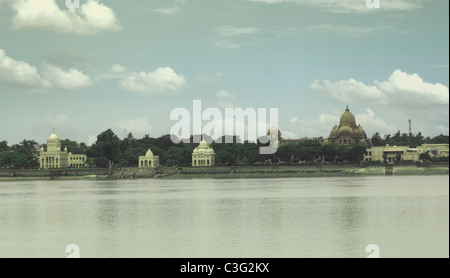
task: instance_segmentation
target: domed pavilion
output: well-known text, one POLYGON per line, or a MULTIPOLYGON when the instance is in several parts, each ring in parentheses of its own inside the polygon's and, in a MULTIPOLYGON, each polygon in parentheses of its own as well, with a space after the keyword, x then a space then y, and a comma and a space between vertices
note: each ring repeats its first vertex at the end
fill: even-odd
POLYGON ((151 150, 150 147, 144 156, 139 156, 139 168, 158 168, 159 166, 159 156, 155 156, 151 150))
POLYGON ((200 143, 198 147, 195 148, 192 154, 192 166, 196 167, 199 166, 214 166, 215 164, 215 153, 213 149, 209 146, 207 142, 203 139, 200 143))

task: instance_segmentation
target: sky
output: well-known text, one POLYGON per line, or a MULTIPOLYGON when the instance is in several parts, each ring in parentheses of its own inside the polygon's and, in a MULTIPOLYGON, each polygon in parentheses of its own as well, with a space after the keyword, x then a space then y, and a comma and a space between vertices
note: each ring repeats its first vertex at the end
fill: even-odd
POLYGON ((222 111, 226 108, 279 108, 278 123, 284 138, 327 137, 347 105, 370 137, 376 132, 383 134, 408 131, 408 120, 412 119, 412 131, 431 136, 449 133, 449 0, 380 0, 380 8, 367 8, 365 0, 128 0, 81 0, 79 8, 67 8, 65 0, 0 0, 0 139, 14 144, 26 139, 44 143, 54 128, 60 137, 93 144, 98 134, 110 128, 121 138, 128 132, 141 139, 145 134, 156 137, 169 133, 176 121, 170 121, 170 112, 177 108, 192 110, 193 100, 201 100, 203 109, 214 106, 222 111))

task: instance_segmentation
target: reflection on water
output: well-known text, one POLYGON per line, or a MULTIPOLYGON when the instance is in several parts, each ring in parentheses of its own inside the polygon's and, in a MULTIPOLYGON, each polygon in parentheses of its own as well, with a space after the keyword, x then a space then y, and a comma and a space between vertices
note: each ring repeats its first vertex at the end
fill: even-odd
POLYGON ((399 177, 384 177, 263 179, 225 180, 152 180, 106 181, 46 181, 0 182, 0 257, 66 257, 65 248, 68 244, 78 244, 82 257, 366 257, 365 249, 370 243, 380 246, 382 257, 449 257, 449 176, 399 177))

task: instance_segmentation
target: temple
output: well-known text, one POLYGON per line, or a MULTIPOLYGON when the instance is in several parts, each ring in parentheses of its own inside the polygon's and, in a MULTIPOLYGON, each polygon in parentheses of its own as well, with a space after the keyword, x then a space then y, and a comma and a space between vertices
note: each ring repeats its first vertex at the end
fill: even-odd
POLYGON ((200 143, 198 147, 195 148, 192 154, 192 166, 214 166, 215 164, 215 153, 213 149, 209 146, 207 142, 203 139, 200 143))
POLYGON ((351 112, 347 105, 346 111, 341 115, 339 126, 335 125, 331 131, 328 139, 327 139, 322 143, 326 144, 330 144, 336 146, 342 145, 345 146, 353 146, 359 143, 364 143, 370 148, 372 144, 371 140, 367 138, 367 136, 364 130, 361 125, 356 124, 355 116, 351 112))
POLYGON ((79 167, 84 167, 86 160, 86 155, 80 154, 73 154, 65 147, 63 151, 61 148, 61 140, 58 135, 55 134, 54 130, 47 140, 47 150, 42 146, 40 150, 39 161, 41 169, 58 168, 79 167))
POLYGON ((150 147, 144 156, 139 156, 139 168, 157 168, 160 166, 159 161, 159 156, 155 156, 151 150, 150 147))

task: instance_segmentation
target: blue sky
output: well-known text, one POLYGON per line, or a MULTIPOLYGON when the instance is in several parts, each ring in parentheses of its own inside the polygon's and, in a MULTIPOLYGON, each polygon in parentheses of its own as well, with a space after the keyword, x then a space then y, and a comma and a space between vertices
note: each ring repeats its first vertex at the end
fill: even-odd
POLYGON ((220 1, 180 0, 80 1, 81 9, 67 9, 64 0, 0 0, 0 140, 16 143, 26 138, 43 143, 54 127, 61 137, 91 143, 100 132, 110 127, 122 138, 125 129, 140 138, 146 134, 156 137, 168 133, 175 122, 169 120, 171 111, 179 106, 192 110, 192 101, 199 98, 205 107, 279 108, 279 128, 286 138, 327 136, 347 104, 369 136, 377 131, 383 134, 408 131, 408 118, 413 121, 413 132, 421 131, 430 136, 449 133, 449 27, 448 0, 382 0, 380 9, 367 9, 364 0, 236 0, 220 1))

